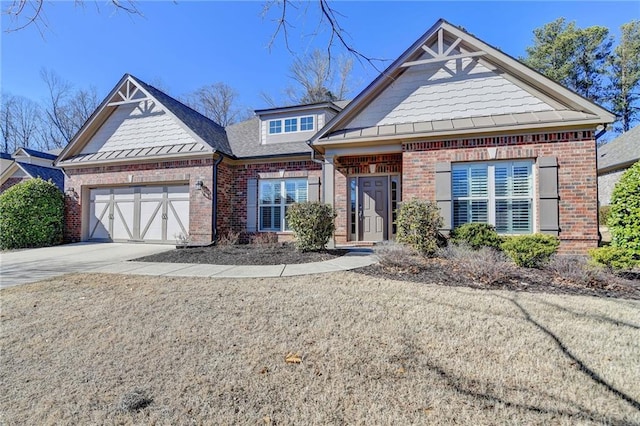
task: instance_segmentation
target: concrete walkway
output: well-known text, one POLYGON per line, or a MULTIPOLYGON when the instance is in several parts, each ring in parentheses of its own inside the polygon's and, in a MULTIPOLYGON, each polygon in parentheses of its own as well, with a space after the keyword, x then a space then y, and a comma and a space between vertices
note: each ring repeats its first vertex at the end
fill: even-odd
POLYGON ((302 264, 256 265, 220 265, 176 263, 134 262, 119 263, 88 270, 85 272, 108 273, 121 273, 139 275, 184 277, 210 277, 235 278, 280 277, 314 274, 349 270, 371 265, 377 261, 370 250, 353 250, 343 256, 326 261, 302 264))
POLYGON ((344 256, 321 262, 304 264, 278 265, 245 265, 241 266, 170 263, 135 262, 130 260, 174 249, 169 245, 106 243, 79 243, 45 248, 20 250, 0 254, 0 288, 34 282, 74 272, 121 273, 140 275, 196 277, 216 277, 235 278, 258 277, 277 277, 312 274, 347 270, 367 266, 376 262, 375 256, 368 249, 354 249, 344 256))

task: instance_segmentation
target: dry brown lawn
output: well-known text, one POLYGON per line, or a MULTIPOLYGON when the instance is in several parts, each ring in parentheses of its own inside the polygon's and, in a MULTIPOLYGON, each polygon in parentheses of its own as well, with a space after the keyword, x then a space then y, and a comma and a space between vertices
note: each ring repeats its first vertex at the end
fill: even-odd
POLYGON ((200 279, 78 274, 0 291, 1 309, 0 424, 467 424, 640 424, 640 302, 579 296, 486 291, 402 282, 345 272, 283 279, 200 279))

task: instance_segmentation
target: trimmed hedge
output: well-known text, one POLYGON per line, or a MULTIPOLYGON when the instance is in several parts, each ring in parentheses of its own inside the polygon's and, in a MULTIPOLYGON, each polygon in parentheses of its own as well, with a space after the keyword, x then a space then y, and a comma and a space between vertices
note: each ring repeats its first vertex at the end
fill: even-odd
POLYGON ((612 195, 608 220, 607 225, 612 236, 611 246, 616 247, 622 247, 640 253, 640 161, 638 161, 625 172, 615 186, 612 195))
POLYGON ((0 249, 12 249, 50 246, 62 243, 63 237, 64 215, 64 194, 50 181, 46 181, 39 178, 25 181, 11 187, 0 195, 0 249))
POLYGON ((334 220, 337 215, 330 205, 319 203, 321 202, 306 202, 304 203, 295 203, 288 208, 286 216, 289 228, 293 231, 295 238, 295 244, 297 248, 303 251, 315 251, 324 249, 335 231, 335 227, 334 220))
POLYGON ((518 266, 530 268, 537 268, 548 262, 551 256, 556 252, 559 245, 559 241, 557 237, 549 235, 539 234, 507 237, 500 247, 518 266))
POLYGON ((483 247, 490 247, 499 250, 503 240, 497 233, 493 225, 482 223, 468 223, 459 226, 453 229, 450 234, 451 241, 457 244, 463 244, 468 246, 475 250, 479 250, 483 247))
POLYGON ((438 230, 444 225, 439 209, 435 203, 421 200, 412 200, 403 202, 398 210, 396 222, 397 228, 396 241, 400 243, 408 245, 424 255, 433 255, 436 251, 442 238, 438 230))
POLYGON ((620 247, 607 246, 590 250, 589 255, 593 263, 599 266, 603 266, 615 271, 626 270, 631 270, 635 267, 640 267, 640 252, 635 252, 629 249, 620 247))

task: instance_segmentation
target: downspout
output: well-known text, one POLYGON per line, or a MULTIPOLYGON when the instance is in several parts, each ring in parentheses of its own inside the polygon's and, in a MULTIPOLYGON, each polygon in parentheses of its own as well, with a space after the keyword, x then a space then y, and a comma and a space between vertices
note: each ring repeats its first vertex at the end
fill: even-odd
POLYGON ((212 187, 213 185, 212 202, 212 234, 213 232, 212 245, 217 241, 218 234, 217 229, 217 198, 218 190, 217 192, 218 170, 218 166, 222 161, 224 157, 220 152, 216 152, 220 155, 213 163, 213 180, 212 187))
POLYGON ((596 169, 596 197, 597 205, 596 214, 598 234, 598 246, 600 246, 602 242, 602 235, 600 231, 600 205, 599 196, 598 173, 598 139, 606 133, 607 129, 607 125, 600 125, 596 127, 597 131, 599 127, 603 127, 595 135, 595 147, 596 169))

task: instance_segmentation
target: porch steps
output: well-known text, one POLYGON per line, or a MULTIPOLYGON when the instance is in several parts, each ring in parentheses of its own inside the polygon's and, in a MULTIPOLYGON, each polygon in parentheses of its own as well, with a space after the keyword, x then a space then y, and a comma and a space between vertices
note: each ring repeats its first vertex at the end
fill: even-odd
POLYGON ((340 248, 359 247, 371 247, 375 246, 378 242, 372 241, 351 241, 345 244, 339 244, 341 245, 336 244, 336 248, 340 248))

